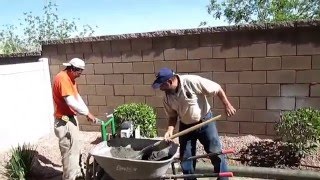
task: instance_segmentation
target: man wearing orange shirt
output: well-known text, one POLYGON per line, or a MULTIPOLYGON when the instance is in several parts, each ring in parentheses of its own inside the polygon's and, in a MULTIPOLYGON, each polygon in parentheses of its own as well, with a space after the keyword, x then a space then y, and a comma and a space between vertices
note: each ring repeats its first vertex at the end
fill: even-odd
POLYGON ((81 73, 85 69, 85 65, 84 61, 78 58, 73 58, 67 63, 62 64, 67 67, 57 74, 54 79, 53 88, 53 97, 55 110, 54 117, 55 115, 54 131, 56 135, 59 139, 59 146, 62 158, 63 172, 63 180, 73 180, 82 175, 81 174, 79 163, 80 152, 79 131, 79 127, 76 115, 84 115, 87 117, 88 121, 95 122, 96 118, 89 112, 88 108, 81 97, 78 92, 77 87, 75 80, 76 78, 80 77, 81 73))

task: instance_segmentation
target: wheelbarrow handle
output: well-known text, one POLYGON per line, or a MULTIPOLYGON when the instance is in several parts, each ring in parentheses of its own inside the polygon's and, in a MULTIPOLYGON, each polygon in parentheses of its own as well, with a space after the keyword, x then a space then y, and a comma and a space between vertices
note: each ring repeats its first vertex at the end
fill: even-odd
POLYGON ((233 177, 233 172, 221 172, 220 174, 219 172, 219 177, 233 177))
POLYGON ((220 173, 215 173, 199 174, 190 174, 174 175, 166 175, 160 178, 161 179, 167 179, 184 178, 196 178, 213 177, 233 177, 233 173, 231 172, 222 172, 220 173))

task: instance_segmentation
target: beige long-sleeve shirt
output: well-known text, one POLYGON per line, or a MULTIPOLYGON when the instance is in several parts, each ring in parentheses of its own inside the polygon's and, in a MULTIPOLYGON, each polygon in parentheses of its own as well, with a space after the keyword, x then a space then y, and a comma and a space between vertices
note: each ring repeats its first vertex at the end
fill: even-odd
POLYGON ((180 80, 180 85, 179 85, 177 93, 173 94, 166 94, 163 101, 166 114, 170 117, 177 117, 182 123, 186 124, 190 124, 198 122, 203 117, 210 111, 210 105, 207 99, 207 96, 213 95, 217 94, 220 89, 220 85, 208 79, 195 75, 177 75, 180 80))

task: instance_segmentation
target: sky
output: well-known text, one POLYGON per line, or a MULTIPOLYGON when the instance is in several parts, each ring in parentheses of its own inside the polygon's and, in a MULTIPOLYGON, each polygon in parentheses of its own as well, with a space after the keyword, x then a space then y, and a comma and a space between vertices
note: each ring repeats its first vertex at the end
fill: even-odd
MULTIPOLYGON (((110 35, 145 32, 174 29, 178 29, 197 28, 201 21, 207 21, 210 26, 216 26, 229 25, 222 20, 215 20, 212 16, 207 13, 206 5, 208 5, 210 0, 51 0, 58 5, 58 13, 59 17, 68 19, 79 18, 78 24, 88 24, 92 26, 99 26, 96 29, 95 35, 110 35)), ((9 24, 19 25, 19 20, 18 19, 23 17, 23 12, 32 12, 36 15, 41 15, 43 6, 49 1, 47 0, 0 0, 0 25, 9 24)))

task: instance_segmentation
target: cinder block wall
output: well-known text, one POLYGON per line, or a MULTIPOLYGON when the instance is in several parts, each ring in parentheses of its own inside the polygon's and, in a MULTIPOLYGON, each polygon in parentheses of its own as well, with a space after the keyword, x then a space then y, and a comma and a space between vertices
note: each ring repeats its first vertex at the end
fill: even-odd
MULTIPOLYGON (((221 84, 237 111, 236 115, 232 117, 225 117, 222 104, 218 98, 214 98, 211 103, 215 114, 223 114, 222 119, 218 123, 218 127, 221 134, 232 134, 237 135, 250 134, 268 137, 275 135, 274 125, 280 118, 281 112, 307 106, 319 108, 320 102, 320 85, 312 84, 320 81, 320 34, 318 22, 294 22, 285 24, 242 26, 236 26, 146 33, 117 36, 98 37, 94 39, 71 39, 63 41, 54 41, 46 42, 43 46, 43 57, 49 57, 51 74, 53 77, 62 68, 61 63, 66 61, 73 57, 80 57, 86 60, 87 66, 82 77, 78 81, 80 92, 94 114, 102 118, 106 112, 110 112, 120 104, 134 102, 142 102, 153 106, 157 111, 159 133, 162 135, 167 124, 162 104, 162 92, 153 90, 150 86, 155 77, 155 73, 162 67, 168 67, 181 74, 197 74, 215 81, 221 84)), ((99 131, 99 126, 90 125, 82 116, 80 120, 82 131, 99 131)))

